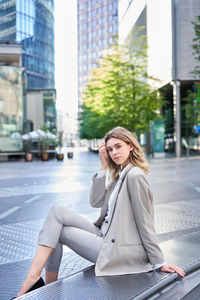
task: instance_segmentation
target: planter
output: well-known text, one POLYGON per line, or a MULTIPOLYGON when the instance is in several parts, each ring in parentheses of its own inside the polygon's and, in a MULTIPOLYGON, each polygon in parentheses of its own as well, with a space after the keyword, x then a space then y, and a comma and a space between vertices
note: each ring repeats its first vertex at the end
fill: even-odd
POLYGON ((56 158, 57 156, 57 160, 62 161, 64 160, 64 154, 62 153, 57 153, 56 158))
POLYGON ((49 157, 48 153, 46 152, 42 152, 41 159, 43 161, 48 161, 49 157))
POLYGON ((68 152, 67 154, 68 158, 73 158, 73 152, 68 152))
POLYGON ((25 161, 28 162, 32 162, 33 156, 33 154, 28 152, 25 154, 25 161))

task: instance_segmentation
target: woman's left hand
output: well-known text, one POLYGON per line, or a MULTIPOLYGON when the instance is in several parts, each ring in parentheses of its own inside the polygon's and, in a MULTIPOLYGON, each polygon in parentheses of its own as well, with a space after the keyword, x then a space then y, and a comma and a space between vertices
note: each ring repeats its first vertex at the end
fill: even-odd
POLYGON ((174 273, 175 273, 175 272, 182 277, 185 277, 185 273, 184 273, 183 269, 180 268, 174 265, 167 264, 163 266, 159 269, 163 272, 174 273))

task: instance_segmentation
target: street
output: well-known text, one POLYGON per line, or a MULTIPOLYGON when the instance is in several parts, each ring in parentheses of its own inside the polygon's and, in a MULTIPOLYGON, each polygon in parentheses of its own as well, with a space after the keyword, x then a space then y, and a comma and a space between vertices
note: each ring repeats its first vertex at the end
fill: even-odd
MULTIPOLYGON (((38 160, 29 163, 22 161, 0 163, 0 225, 33 220, 44 219, 49 209, 52 205, 63 205, 75 210, 93 220, 98 214, 99 210, 90 207, 88 201, 92 175, 97 171, 100 165, 98 155, 95 153, 84 151, 74 151, 74 155, 73 159, 68 159, 66 155, 63 162, 52 160, 45 162, 38 160)), ((149 160, 150 166, 150 171, 148 177, 154 195, 155 211, 166 213, 165 206, 182 213, 192 207, 195 209, 199 208, 200 192, 200 157, 194 157, 189 159, 185 158, 177 159, 153 159, 149 160)), ((160 226, 162 225, 158 224, 158 230, 161 232, 160 226)), ((159 216, 160 215, 156 215, 156 220, 159 216)), ((187 220, 188 223, 193 220, 187 220)))
MULTIPOLYGON (((88 218, 92 221, 96 219, 99 213, 99 209, 90 208, 88 201, 92 175, 97 171, 100 165, 99 159, 96 153, 75 149, 73 159, 68 159, 66 154, 64 161, 51 160, 47 162, 36 160, 30 163, 24 162, 23 160, 15 162, 14 161, 6 162, 0 164, 0 275, 0 300, 5 300, 12 296, 14 296, 29 268, 37 243, 37 236, 43 221, 49 209, 52 205, 62 205, 74 210, 88 218), (1 279, 5 277, 5 281, 1 279)), ((164 241, 174 236, 183 235, 188 232, 194 232, 200 230, 200 220, 199 216, 200 208, 200 157, 194 157, 192 158, 150 159, 150 172, 148 176, 154 195, 155 211, 155 223, 158 236, 160 241, 164 241)), ((60 279, 86 266, 91 264, 74 254, 66 247, 65 249, 59 275, 60 279)))

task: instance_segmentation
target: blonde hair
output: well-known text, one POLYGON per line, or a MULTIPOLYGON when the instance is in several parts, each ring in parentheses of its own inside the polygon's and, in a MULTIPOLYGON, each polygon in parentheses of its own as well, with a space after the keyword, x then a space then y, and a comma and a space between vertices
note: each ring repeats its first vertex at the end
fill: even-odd
MULTIPOLYGON (((111 130, 105 135, 105 142, 107 145, 108 140, 112 138, 120 139, 128 144, 132 144, 134 148, 133 149, 130 153, 129 157, 130 161, 131 164, 140 168, 147 174, 149 170, 148 162, 146 161, 144 153, 142 149, 137 140, 131 132, 126 129, 122 127, 116 127, 111 130)), ((113 178, 116 179, 119 177, 120 166, 114 163, 110 157, 109 155, 109 168, 111 172, 113 178)))

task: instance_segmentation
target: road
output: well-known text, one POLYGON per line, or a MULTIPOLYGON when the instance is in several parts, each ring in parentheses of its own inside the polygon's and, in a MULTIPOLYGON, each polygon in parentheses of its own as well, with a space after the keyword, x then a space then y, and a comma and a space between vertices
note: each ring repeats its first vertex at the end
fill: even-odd
MULTIPOLYGON (((91 183, 91 177, 99 169, 99 159, 96 153, 84 151, 74 151, 74 159, 65 158, 63 162, 55 160, 44 162, 37 160, 30 163, 22 161, 0 163, 0 225, 33 220, 44 219, 49 208, 53 205, 63 205, 75 210, 93 220, 98 214, 99 210, 90 207, 88 203, 89 191, 91 183)), ((184 215, 184 209, 188 209, 188 207, 199 208, 200 192, 200 157, 188 159, 153 159, 149 160, 150 166, 150 172, 148 176, 154 195, 155 210, 161 212, 165 212, 165 207, 178 210, 180 209, 184 215)))

